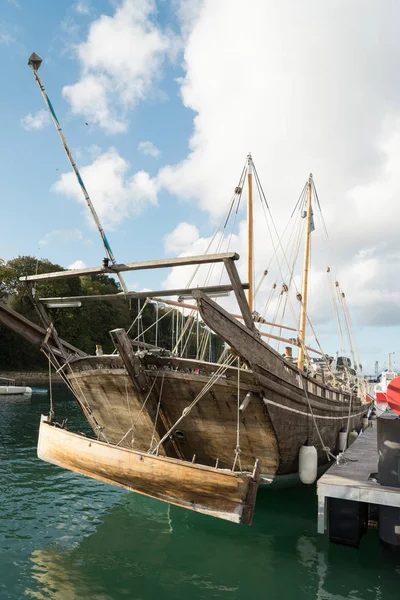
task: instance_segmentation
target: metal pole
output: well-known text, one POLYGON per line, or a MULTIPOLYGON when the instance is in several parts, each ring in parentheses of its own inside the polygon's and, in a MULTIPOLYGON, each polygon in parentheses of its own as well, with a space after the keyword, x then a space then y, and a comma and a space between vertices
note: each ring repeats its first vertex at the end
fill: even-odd
MULTIPOLYGON (((32 69, 35 79, 38 85, 46 105, 48 108, 63 145, 65 151, 77 178, 86 202, 98 229, 105 249, 108 257, 114 265, 116 261, 97 214, 83 181, 72 155, 53 107, 41 80, 38 74, 38 70, 42 61, 39 56, 33 53, 29 59, 28 64, 32 69)), ((128 291, 127 287, 121 274, 117 273, 121 286, 124 292, 128 291)))

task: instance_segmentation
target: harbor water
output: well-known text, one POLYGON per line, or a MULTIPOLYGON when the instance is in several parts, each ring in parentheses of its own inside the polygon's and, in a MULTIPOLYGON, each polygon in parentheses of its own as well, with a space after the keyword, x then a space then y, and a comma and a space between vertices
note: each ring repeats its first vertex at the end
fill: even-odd
MULTIPOLYGON (((254 522, 251 527, 240 526, 187 511, 68 472, 41 461, 35 456, 40 414, 48 414, 49 402, 47 396, 30 397, 4 396, 0 403, 0 600, 40 599, 73 600, 227 599, 264 599, 377 600, 398 598, 400 586, 400 555, 379 543, 376 531, 370 531, 362 540, 359 550, 330 544, 325 536, 317 536, 316 486, 259 492, 254 522)), ((70 429, 89 433, 88 426, 70 393, 62 386, 54 390, 55 413, 57 421, 67 418, 70 429)))

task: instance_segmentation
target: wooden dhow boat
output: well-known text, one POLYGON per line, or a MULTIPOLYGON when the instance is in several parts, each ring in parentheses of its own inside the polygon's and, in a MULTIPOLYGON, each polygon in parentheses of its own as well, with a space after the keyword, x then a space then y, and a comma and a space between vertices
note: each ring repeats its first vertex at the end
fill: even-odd
MULTIPOLYGON (((342 360, 342 368, 334 372, 326 355, 316 349, 324 368, 315 369, 306 342, 308 279, 311 233, 313 226, 312 198, 314 187, 311 175, 304 189, 300 207, 306 224, 302 291, 296 295, 300 306, 299 326, 289 327, 267 321, 254 312, 252 194, 254 163, 249 155, 234 197, 240 199, 246 178, 248 185, 248 283, 241 283, 236 266, 239 255, 230 252, 121 264, 116 262, 37 71, 41 61, 33 54, 30 63, 102 238, 107 255, 100 267, 33 275, 23 277, 43 326, 34 324, 0 303, 0 321, 40 347, 73 393, 93 431, 93 439, 74 433, 56 423, 53 411, 40 422, 38 457, 68 469, 194 510, 240 523, 251 523, 258 484, 297 474, 299 469, 299 452, 305 443, 313 444, 319 467, 325 465, 338 451, 338 434, 341 429, 360 429, 362 418, 369 406, 361 379, 346 360, 342 360), (168 304, 190 307, 226 344, 226 350, 218 362, 205 361, 199 352, 194 359, 178 353, 185 346, 177 344, 170 351, 140 340, 133 340, 123 328, 109 331, 116 350, 112 355, 88 355, 60 338, 45 305, 60 306, 96 300, 120 300, 154 298, 168 304), (197 286, 191 282, 183 289, 130 292, 124 284, 122 272, 148 269, 172 268, 223 264, 228 278, 227 284, 197 286), (39 298, 34 286, 66 278, 99 275, 118 275, 123 292, 114 295, 65 298, 39 298), (241 314, 233 316, 214 301, 209 295, 233 292, 241 314), (282 341, 298 348, 299 358, 294 362, 289 351, 284 356, 263 339, 282 341), (264 325, 295 331, 296 337, 288 338, 260 330, 264 325), (197 304, 184 305, 165 298, 182 295, 194 298, 197 304)), ((282 285, 282 293, 287 295, 294 279, 291 275, 290 285, 282 285)))

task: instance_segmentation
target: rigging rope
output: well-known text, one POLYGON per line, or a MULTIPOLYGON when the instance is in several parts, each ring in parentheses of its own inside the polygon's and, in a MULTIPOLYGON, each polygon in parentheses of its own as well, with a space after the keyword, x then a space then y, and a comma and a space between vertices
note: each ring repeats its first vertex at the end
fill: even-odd
POLYGON ((224 365, 220 366, 200 392, 188 406, 184 408, 181 415, 172 426, 160 440, 157 445, 152 451, 151 454, 158 452, 159 448, 163 443, 170 435, 175 428, 190 412, 197 403, 211 388, 223 375, 236 358, 235 356, 230 356, 224 365))

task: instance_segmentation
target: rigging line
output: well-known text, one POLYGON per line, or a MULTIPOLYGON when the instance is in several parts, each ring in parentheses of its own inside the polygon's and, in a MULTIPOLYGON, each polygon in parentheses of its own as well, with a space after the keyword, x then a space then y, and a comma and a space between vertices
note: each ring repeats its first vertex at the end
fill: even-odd
MULTIPOLYGON (((276 291, 277 287, 276 281, 272 286, 271 289, 270 293, 265 304, 264 310, 262 316, 263 320, 266 317, 269 306, 276 291)), ((262 324, 261 322, 257 325, 259 325, 259 329, 261 329, 262 324)))
MULTIPOLYGON (((226 252, 229 252, 230 247, 233 235, 233 232, 236 225, 237 217, 237 211, 236 211, 234 216, 230 233, 228 239, 227 245, 226 252)), ((225 266, 223 263, 221 266, 221 272, 219 280, 219 284, 221 284, 222 280, 225 270, 225 266)), ((239 205, 241 194, 240 192, 239 201, 238 203, 239 205)))
MULTIPOLYGON (((278 249, 275 245, 275 243, 270 231, 268 220, 265 211, 264 203, 262 203, 263 209, 265 216, 271 240, 274 250, 274 258, 276 255, 276 259, 278 266, 279 272, 283 282, 286 280, 283 275, 282 264, 277 255, 277 249, 278 249)), ((278 235, 277 230, 271 215, 271 220, 274 227, 275 233, 278 238, 278 243, 282 251, 283 257, 285 260, 287 267, 290 269, 288 261, 286 255, 285 251, 282 245, 282 239, 278 235)), ((289 296, 289 306, 292 314, 293 322, 297 324, 297 320, 295 316, 293 307, 289 296)), ((277 317, 276 314, 275 321, 277 317)))
POLYGON ((342 330, 340 316, 338 308, 337 299, 335 292, 335 283, 334 285, 333 275, 330 269, 330 267, 327 267, 330 281, 330 285, 332 300, 333 301, 334 313, 336 317, 339 331, 340 342, 343 347, 344 344, 343 334, 342 330))
POLYGON ((172 426, 159 441, 156 447, 152 450, 151 454, 158 452, 159 448, 163 443, 170 435, 179 423, 189 414, 192 409, 197 403, 222 376, 236 358, 237 357, 232 356, 226 363, 220 366, 217 370, 212 376, 209 381, 189 405, 183 409, 181 416, 177 420, 172 426))
POLYGON ((53 402, 53 394, 52 381, 51 370, 51 366, 50 355, 48 358, 49 379, 49 391, 50 411, 50 421, 53 421, 54 417, 53 402))
MULTIPOLYGON (((348 321, 346 308, 344 303, 345 295, 339 286, 339 292, 341 299, 342 306, 344 315, 344 319, 346 327, 347 334, 354 366, 356 371, 357 382, 357 386, 360 392, 358 372, 359 369, 357 364, 356 357, 353 345, 352 340, 349 323, 348 321)), ((350 372, 349 377, 350 379, 350 372)), ((346 363, 347 366, 347 360, 346 363)))
POLYGON ((294 213, 295 213, 297 208, 302 206, 304 202, 304 197, 306 194, 308 182, 306 182, 300 195, 292 212, 291 217, 293 217, 294 213))
POLYGON ((136 416, 136 418, 131 427, 124 435, 119 441, 115 446, 119 446, 122 442, 129 434, 133 430, 137 423, 144 409, 153 389, 160 371, 160 369, 158 369, 154 378, 152 384, 148 393, 140 409, 140 410, 136 416))
MULTIPOLYGON (((287 223, 283 232, 280 238, 283 241, 284 238, 291 222, 293 218, 295 211, 293 211, 293 212, 287 223)), ((289 237, 289 239, 294 236, 293 235, 293 234, 297 221, 295 218, 293 221, 293 225, 291 233, 289 237)), ((304 204, 304 199, 306 192, 306 188, 307 184, 306 182, 303 192, 303 199, 300 197, 296 205, 296 207, 301 199, 304 204)), ((272 262, 272 261, 277 253, 278 249, 278 246, 275 250, 275 251, 270 260, 268 267, 268 269, 272 262)), ((283 246, 282 248, 282 243, 279 243, 280 247, 282 251, 282 253, 284 253, 283 246)), ((301 231, 301 220, 300 222, 299 228, 301 231)), ((271 220, 273 220, 272 218, 272 214, 270 211, 271 220)), ((267 215, 266 218, 267 220, 267 215)))
MULTIPOLYGON (((131 330, 134 326, 137 320, 140 319, 141 316, 148 302, 149 302, 149 298, 146 298, 144 303, 142 307, 138 312, 137 315, 128 329, 126 333, 129 334, 131 330)), ((137 339, 136 337, 135 339, 137 339)))
POLYGON ((362 369, 361 358, 356 340, 354 333, 354 329, 352 325, 351 316, 351 314, 347 306, 347 300, 345 295, 344 300, 344 304, 346 312, 348 317, 354 343, 357 354, 357 358, 359 362, 359 366, 362 373, 362 369))
POLYGON ((237 463, 238 463, 240 472, 242 468, 240 457, 241 452, 240 443, 240 363, 239 361, 238 371, 237 376, 238 374, 237 383, 237 414, 236 437, 236 442, 235 455, 233 464, 232 468, 232 472, 234 471, 237 463))
POLYGON ((302 382, 309 409, 313 420, 314 426, 316 430, 318 436, 323 450, 326 454, 327 458, 332 457, 336 461, 336 456, 331 452, 330 448, 325 445, 318 427, 315 417, 308 394, 308 389, 307 391, 308 383, 308 379, 302 376, 302 382))
MULTIPOLYGON (((338 384, 340 383, 336 376, 333 372, 327 358, 326 359, 326 354, 324 353, 322 348, 317 337, 315 330, 310 319, 308 315, 307 316, 307 321, 310 328, 312 332, 317 345, 322 355, 326 365, 328 371, 332 376, 333 380, 338 384)), ((303 349, 305 353, 305 355, 309 357, 310 359, 309 354, 305 344, 303 344, 303 349)))
MULTIPOLYGON (((161 401, 162 397, 163 388, 165 375, 165 371, 164 370, 163 375, 161 382, 158 404, 156 414, 154 421, 154 423, 152 435, 150 445, 148 451, 148 453, 150 453, 153 445, 153 443, 155 440, 155 432, 159 414, 161 401)), ((158 456, 158 451, 157 454, 158 456)))
POLYGON ((312 181, 312 186, 315 196, 315 200, 316 198, 317 205, 321 212, 322 213, 321 205, 320 204, 318 195, 313 179, 312 181))
POLYGON ((228 213, 224 227, 225 228, 228 222, 232 209, 233 209, 236 198, 238 198, 238 205, 236 210, 236 214, 240 203, 240 199, 242 195, 243 186, 244 184, 244 180, 247 169, 247 161, 246 161, 239 179, 238 185, 235 189, 234 194, 232 199, 232 203, 228 213), (241 190, 239 191, 236 190, 241 190))
MULTIPOLYGON (((339 298, 339 304, 343 311, 343 316, 345 323, 347 334, 354 363, 356 364, 354 353, 354 346, 356 346, 358 360, 361 362, 354 334, 352 330, 351 325, 349 326, 348 320, 350 319, 350 315, 345 302, 342 303, 341 297, 341 292, 337 291, 337 294, 339 298)), ((313 180, 313 190, 319 209, 319 214, 320 218, 328 243, 330 254, 332 254, 332 251, 329 236, 326 225, 321 205, 320 204, 317 191, 313 180)), ((339 329, 340 329, 341 342, 344 350, 344 338, 343 334, 341 330, 342 329, 339 309, 334 300, 335 313, 337 317, 339 329)), ((357 373, 357 378, 358 382, 360 381, 357 373)))
POLYGON ((255 290, 254 295, 254 299, 255 299, 257 295, 264 280, 268 274, 268 269, 264 270, 262 274, 259 282, 255 290))
MULTIPOLYGON (((286 295, 283 306, 282 313, 281 321, 279 322, 283 323, 284 321, 284 320, 286 309, 287 304, 288 296, 286 295)), ((277 350, 279 351, 281 340, 277 340, 278 344, 277 345, 277 350)), ((279 332, 278 335, 281 336, 282 336, 282 328, 279 328, 279 332)))
POLYGON ((205 335, 203 329, 203 335, 202 340, 200 346, 200 359, 201 361, 205 361, 205 357, 207 350, 209 346, 209 342, 211 334, 211 330, 207 327, 206 327, 205 331, 205 335))
MULTIPOLYGON (((159 322, 163 319, 175 309, 172 308, 166 312, 163 316, 158 319, 158 323, 159 322)), ((142 336, 153 327, 155 326, 155 323, 153 323, 142 332, 142 336)), ((136 341, 136 338, 135 339, 136 341)))
MULTIPOLYGON (((79 382, 77 382, 77 386, 79 387, 83 397, 84 402, 81 401, 70 382, 64 373, 63 379, 69 389, 73 395, 76 399, 78 403, 85 415, 88 421, 93 423, 98 432, 98 439, 102 435, 106 443, 109 444, 109 440, 104 432, 92 415, 92 410, 89 404, 83 391, 80 387, 79 382)), ((57 369, 58 361, 50 347, 48 345, 48 357, 55 370, 57 369), (51 360, 50 355, 52 356, 53 360, 51 360)), ((73 376, 76 381, 76 377, 68 362, 68 366, 73 376)), ((47 353, 44 351, 45 355, 47 353)))
POLYGON ((133 425, 133 416, 131 410, 129 399, 128 385, 128 381, 129 380, 125 379, 125 386, 126 398, 128 409, 129 417, 130 419, 132 427, 133 425))
MULTIPOLYGON (((205 254, 209 254, 208 253, 214 241, 222 226, 222 225, 226 219, 226 212, 225 215, 222 219, 219 225, 215 231, 206 249, 205 254)), ((186 287, 189 288, 192 284, 193 281, 199 270, 201 265, 197 265, 191 277, 190 278, 186 287)), ((245 169, 247 169, 247 161, 244 168, 245 169)))

